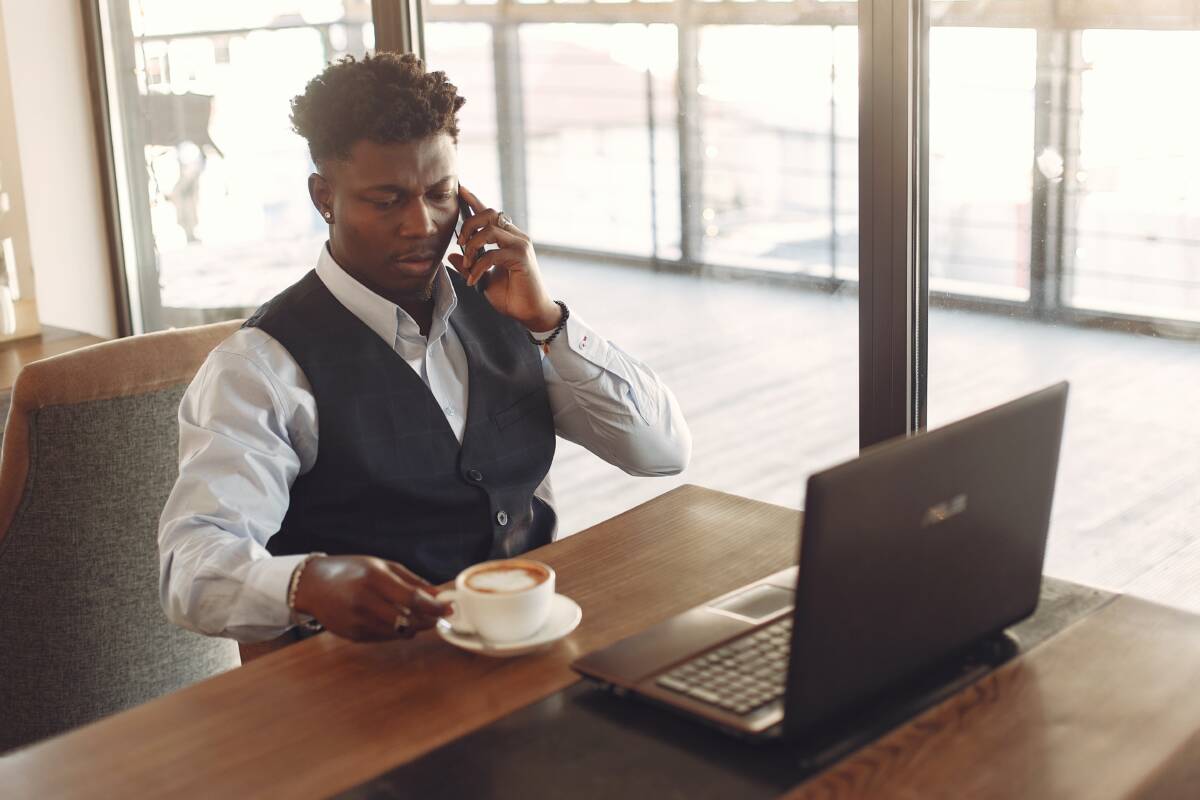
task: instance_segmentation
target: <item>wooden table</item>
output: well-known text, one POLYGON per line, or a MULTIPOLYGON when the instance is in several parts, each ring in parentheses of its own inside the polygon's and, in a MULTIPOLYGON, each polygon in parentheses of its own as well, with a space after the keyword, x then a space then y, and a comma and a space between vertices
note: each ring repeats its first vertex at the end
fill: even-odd
MULTIPOLYGON (((687 485, 534 554, 557 569, 560 589, 581 603, 585 619, 572 636, 542 654, 511 660, 492 660, 459 652, 429 634, 409 643, 355 644, 324 634, 184 690, 0 759, 0 783, 4 797, 322 797, 352 787, 578 681, 568 665, 575 657, 796 561, 798 512, 687 485)), ((1171 798, 1200 777, 1200 618, 1123 596, 967 690, 803 784, 790 797, 899 796, 1122 797, 1137 793, 1171 798)))

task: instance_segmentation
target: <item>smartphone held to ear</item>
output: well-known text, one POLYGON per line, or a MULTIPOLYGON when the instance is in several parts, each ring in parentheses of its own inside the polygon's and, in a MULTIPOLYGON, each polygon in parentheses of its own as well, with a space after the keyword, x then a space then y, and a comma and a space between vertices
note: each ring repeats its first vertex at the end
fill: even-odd
MULTIPOLYGON (((467 219, 473 215, 471 208, 464 199, 460 197, 459 201, 460 217, 458 225, 456 227, 456 235, 461 235, 467 219)), ((488 249, 498 249, 497 245, 487 245, 478 249, 477 248, 471 260, 479 259, 488 249)), ((481 280, 475 284, 475 288, 479 291, 484 291, 486 280, 481 280)))

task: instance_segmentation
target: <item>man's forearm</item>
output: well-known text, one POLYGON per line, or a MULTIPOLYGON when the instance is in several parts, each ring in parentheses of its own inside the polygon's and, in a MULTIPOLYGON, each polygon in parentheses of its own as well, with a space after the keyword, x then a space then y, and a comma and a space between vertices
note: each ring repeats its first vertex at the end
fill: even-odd
POLYGON ((690 432, 674 395, 650 369, 601 337, 573 314, 563 333, 550 349, 544 367, 557 433, 585 447, 601 458, 631 474, 656 476, 676 474, 685 468, 690 458, 691 442, 690 432))
POLYGON ((293 625, 292 615, 286 604, 287 583, 294 568, 303 556, 271 556, 254 541, 233 536, 198 520, 184 519, 167 522, 160 531, 160 600, 166 616, 175 624, 204 635, 229 637, 244 642, 264 641, 281 635, 293 625))

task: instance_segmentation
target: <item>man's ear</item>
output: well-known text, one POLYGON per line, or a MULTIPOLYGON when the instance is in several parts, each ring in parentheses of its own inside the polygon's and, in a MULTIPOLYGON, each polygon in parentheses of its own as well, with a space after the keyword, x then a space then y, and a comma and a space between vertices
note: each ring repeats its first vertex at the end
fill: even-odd
POLYGON ((333 223, 333 192, 329 180, 318 172, 314 172, 309 176, 308 187, 312 203, 324 220, 329 223, 333 223))

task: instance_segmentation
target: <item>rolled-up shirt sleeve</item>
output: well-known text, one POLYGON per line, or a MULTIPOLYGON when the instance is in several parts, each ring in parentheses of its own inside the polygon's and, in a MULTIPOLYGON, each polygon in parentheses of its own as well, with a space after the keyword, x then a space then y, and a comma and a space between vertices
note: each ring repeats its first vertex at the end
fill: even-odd
POLYGON ((159 528, 160 598, 166 615, 173 623, 203 634, 225 636, 247 642, 275 638, 297 623, 286 603, 287 586, 294 569, 304 555, 273 557, 264 545, 277 532, 288 507, 290 487, 301 470, 301 457, 291 440, 289 421, 298 413, 262 366, 243 353, 216 349, 208 358, 183 396, 179 411, 179 476, 161 515, 159 528))
POLYGON ((674 394, 651 369, 598 334, 574 312, 543 358, 543 367, 557 434, 584 447, 602 459, 632 475, 661 476, 677 474, 686 467, 691 455, 691 435, 674 394))

